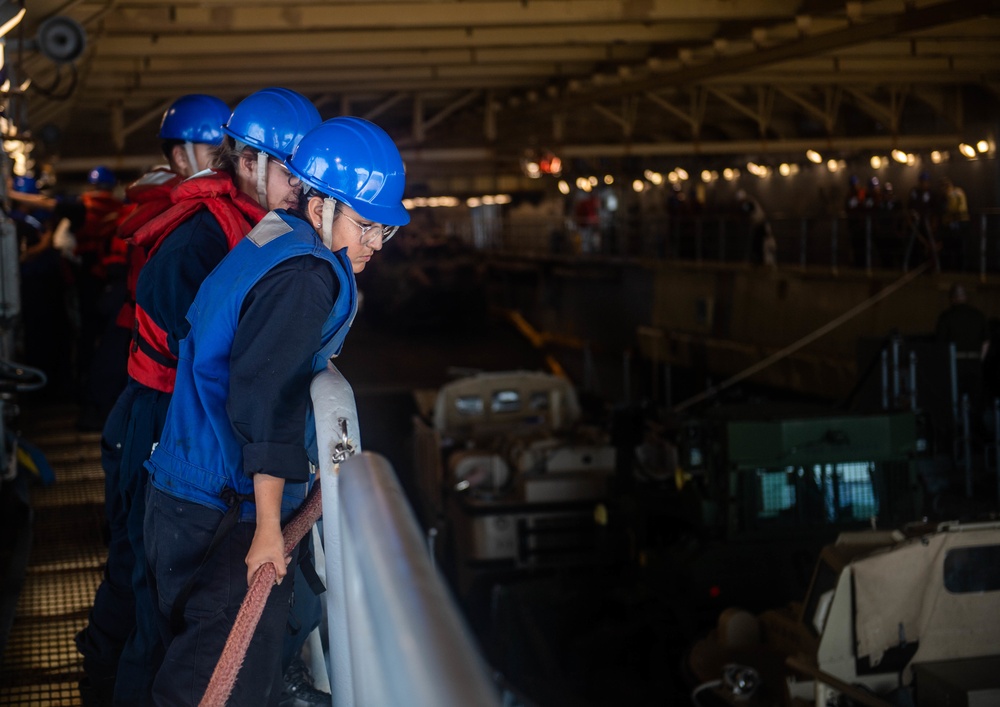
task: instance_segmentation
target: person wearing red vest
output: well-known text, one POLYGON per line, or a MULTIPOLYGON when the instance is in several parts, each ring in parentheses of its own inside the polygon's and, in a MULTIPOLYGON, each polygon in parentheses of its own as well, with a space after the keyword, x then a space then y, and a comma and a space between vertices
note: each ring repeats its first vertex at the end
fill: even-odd
POLYGON ((116 177, 113 171, 105 166, 101 165, 92 169, 88 174, 89 189, 80 195, 80 201, 86 212, 84 224, 75 235, 77 240, 76 253, 80 258, 85 268, 97 275, 101 275, 106 265, 107 256, 112 253, 112 246, 123 204, 114 192, 116 177))
MULTIPOLYGON (((318 111, 302 95, 284 88, 267 88, 250 95, 237 106, 222 130, 228 137, 215 154, 212 170, 181 183, 170 193, 174 206, 136 231, 133 241, 149 248, 149 259, 138 279, 136 291, 136 323, 128 361, 129 384, 137 388, 130 415, 130 432, 123 446, 122 478, 132 489, 129 513, 129 538, 137 558, 145 562, 142 540, 146 471, 142 466, 159 437, 175 381, 179 341, 185 337, 190 326, 185 316, 203 280, 269 209, 297 207, 302 190, 282 166, 302 136, 321 121, 318 111)), ((130 639, 120 661, 120 675, 141 664, 149 677, 159 660, 133 648, 130 639)), ((149 600, 148 586, 136 576, 132 577, 138 603, 149 600)), ((315 692, 310 685, 298 681, 298 697, 315 692)), ((316 692, 314 697, 327 703, 330 696, 316 692)), ((119 701, 121 690, 116 690, 116 704, 135 704, 119 701)), ((141 698, 147 699, 149 690, 145 686, 141 698)), ((145 619, 152 620, 156 613, 151 610, 145 619)), ((316 623, 320 608, 315 598, 316 623)), ((143 629, 141 620, 137 625, 137 634, 143 629)))
POLYGON ((191 333, 182 340, 176 387, 162 435, 145 468, 151 471, 145 537, 168 652, 154 683, 153 705, 196 704, 204 693, 255 572, 264 564, 273 564, 278 579, 256 624, 230 695, 221 698, 230 706, 281 707, 305 704, 279 692, 284 668, 279 648, 291 605, 299 602, 297 570, 301 547, 286 556, 280 526, 304 499, 318 456, 309 390, 311 381, 341 349, 358 307, 355 276, 410 217, 402 204, 406 174, 397 147, 381 128, 360 118, 338 117, 321 124, 304 136, 288 162, 289 178, 304 185, 300 208, 272 210, 206 279, 188 313, 191 333))
MULTIPOLYGON (((268 206, 297 203, 297 194, 286 178, 268 180, 263 207, 258 201, 258 169, 280 172, 257 154, 282 160, 294 146, 294 136, 319 121, 318 113, 306 99, 286 89, 266 89, 260 93, 286 110, 274 112, 258 147, 240 131, 252 125, 261 129, 260 100, 231 113, 222 101, 206 95, 177 103, 166 112, 161 129, 165 152, 176 170, 155 170, 133 186, 137 202, 122 225, 120 235, 128 239, 138 271, 131 274, 135 292, 149 263, 142 264, 174 234, 197 250, 197 228, 205 223, 202 212, 211 214, 216 228, 207 235, 205 251, 187 262, 167 257, 157 261, 155 280, 170 283, 150 298, 137 297, 141 305, 126 303, 118 318, 134 320, 133 330, 144 315, 143 305, 154 310, 157 295, 169 296, 178 309, 171 320, 158 322, 174 331, 186 312, 185 297, 192 300, 202 278, 264 214, 268 206), (221 252, 211 242, 221 223, 226 229, 221 252)), ((108 563, 109 571, 97 595, 88 626, 77 635, 77 645, 84 657, 85 678, 80 687, 85 705, 148 705, 148 693, 159 650, 158 630, 150 618, 156 612, 149 604, 141 530, 145 496, 143 463, 158 435, 158 422, 169 401, 169 392, 148 385, 141 366, 129 366, 129 380, 104 428, 101 457, 107 461, 106 470, 117 467, 117 474, 108 474, 107 497, 115 503, 108 516, 114 518, 108 563)), ((127 349, 130 359, 140 356, 134 335, 127 349)))
POLYGON ((317 109, 304 97, 290 89, 271 87, 253 93, 237 105, 222 130, 227 136, 214 154, 211 169, 181 183, 171 193, 172 207, 136 231, 133 242, 148 248, 148 261, 140 273, 136 289, 136 319, 128 365, 130 384, 137 388, 129 416, 129 430, 122 448, 122 485, 129 490, 128 533, 138 568, 132 579, 137 600, 137 631, 125 646, 119 665, 119 675, 142 669, 143 688, 126 697, 117 687, 115 705, 148 704, 153 672, 160 658, 149 653, 151 638, 140 640, 143 632, 159 638, 155 608, 150 605, 148 615, 139 606, 152 601, 142 570, 146 567, 142 530, 147 472, 143 466, 160 434, 173 389, 179 341, 187 335, 189 324, 185 316, 203 280, 270 209, 296 207, 302 191, 281 166, 304 134, 321 121, 317 109))
MULTIPOLYGON (((116 239, 117 251, 127 252, 128 272, 116 299, 123 304, 102 337, 96 360, 105 361, 104 374, 92 368, 91 379, 108 384, 112 367, 124 379, 134 317, 134 285, 145 259, 145 249, 132 245, 131 238, 137 229, 174 204, 169 194, 181 181, 208 167, 213 147, 223 142, 222 124, 227 121, 231 111, 223 101, 213 96, 190 94, 177 99, 164 114, 159 133, 166 165, 156 167, 126 188, 126 203, 122 208, 116 239)), ((127 507, 121 486, 121 451, 125 437, 134 390, 123 383, 124 387, 104 421, 101 440, 102 464, 105 475, 105 510, 109 531, 109 551, 103 580, 97 589, 87 625, 76 637, 77 646, 83 655, 85 676, 80 685, 84 705, 111 704, 120 654, 136 624, 136 608, 132 586, 136 564, 127 533, 127 507)))
MULTIPOLYGON (((74 234, 76 241, 74 253, 76 302, 79 324, 76 343, 76 372, 81 413, 77 425, 80 430, 99 430, 120 388, 105 396, 100 395, 100 386, 117 387, 113 381, 96 381, 106 376, 98 350, 106 327, 115 316, 110 307, 124 278, 124 255, 113 247, 123 204, 115 193, 116 175, 108 168, 102 165, 94 168, 87 174, 88 188, 75 201, 83 215, 82 222, 74 234)), ((124 386, 124 377, 120 376, 119 384, 124 386)))
POLYGON ((105 272, 117 275, 108 281, 105 308, 111 313, 122 303, 112 320, 108 321, 99 340, 86 384, 80 428, 103 429, 127 381, 128 348, 134 324, 135 286, 139 272, 146 259, 146 249, 131 242, 135 231, 151 219, 171 206, 170 191, 183 180, 208 167, 212 148, 221 143, 223 135, 221 127, 229 118, 230 110, 219 98, 202 94, 190 94, 177 99, 164 114, 159 133, 167 165, 156 167, 125 188, 126 202, 119 211, 119 224, 108 254, 103 261, 105 272))
POLYGON ((214 96, 202 94, 188 94, 176 100, 164 114, 158 135, 162 142, 162 150, 168 164, 156 167, 128 186, 126 190, 126 204, 123 210, 123 218, 118 230, 118 238, 128 246, 127 298, 117 316, 118 325, 131 331, 135 321, 135 289, 139 273, 148 256, 147 248, 134 242, 135 234, 139 229, 172 205, 171 192, 180 182, 210 167, 213 151, 223 140, 222 127, 228 120, 232 110, 222 101, 214 96))

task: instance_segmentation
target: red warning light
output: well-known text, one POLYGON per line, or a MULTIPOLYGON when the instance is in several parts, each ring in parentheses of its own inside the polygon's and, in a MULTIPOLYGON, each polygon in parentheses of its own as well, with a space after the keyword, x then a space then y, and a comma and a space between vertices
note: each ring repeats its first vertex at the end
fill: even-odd
POLYGON ((714 599, 721 596, 721 587, 717 586, 718 585, 714 585, 709 588, 709 596, 714 599))

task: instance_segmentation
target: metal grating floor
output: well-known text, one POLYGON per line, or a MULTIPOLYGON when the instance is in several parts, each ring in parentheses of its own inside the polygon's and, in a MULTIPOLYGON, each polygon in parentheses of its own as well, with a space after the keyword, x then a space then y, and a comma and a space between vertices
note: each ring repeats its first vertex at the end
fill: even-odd
POLYGON ((100 465, 100 434, 75 432, 76 410, 69 406, 43 411, 36 421, 21 419, 22 435, 43 451, 55 472, 56 482, 50 486, 31 485, 31 505, 34 515, 32 541, 28 565, 0 665, 0 706, 15 705, 26 707, 78 707, 81 703, 77 684, 82 676, 82 661, 74 643, 74 636, 84 625, 103 571, 106 548, 103 539, 103 472, 100 465))

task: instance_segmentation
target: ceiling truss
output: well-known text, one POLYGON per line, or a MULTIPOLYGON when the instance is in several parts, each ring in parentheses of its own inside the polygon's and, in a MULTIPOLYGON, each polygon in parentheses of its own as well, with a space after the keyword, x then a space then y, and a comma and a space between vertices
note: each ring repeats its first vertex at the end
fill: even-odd
POLYGON ((700 0, 418 0, 278 3, 258 0, 32 0, 22 39, 48 17, 59 14, 78 20, 87 30, 87 48, 73 67, 57 66, 35 51, 7 52, 15 71, 36 86, 13 98, 27 104, 28 129, 55 126, 63 139, 45 146, 61 169, 84 169, 98 161, 138 165, 156 157, 155 122, 172 99, 189 92, 209 92, 232 104, 264 85, 285 85, 309 96, 325 117, 352 113, 380 123, 416 163, 433 163, 436 170, 507 169, 526 148, 549 147, 570 155, 715 153, 758 144, 779 153, 813 141, 845 146, 950 140, 965 129, 968 116, 998 114, 1000 70, 1000 0, 700 0), (58 97, 73 73, 75 83, 67 98, 58 97))

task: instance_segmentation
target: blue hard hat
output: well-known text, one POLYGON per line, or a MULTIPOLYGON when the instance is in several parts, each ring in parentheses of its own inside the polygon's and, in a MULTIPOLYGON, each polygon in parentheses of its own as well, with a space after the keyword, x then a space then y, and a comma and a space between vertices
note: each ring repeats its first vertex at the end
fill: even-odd
POLYGON ((21 193, 30 194, 39 194, 39 191, 36 180, 33 176, 23 175, 25 176, 15 176, 13 180, 13 190, 21 193))
POLYGON ((202 94, 189 94, 177 99, 164 114, 158 136, 163 139, 169 139, 213 145, 221 144, 224 136, 222 127, 230 118, 230 109, 223 101, 214 96, 202 94))
POLYGON ((304 134, 321 122, 318 110, 302 95, 289 89, 278 87, 271 87, 260 90, 244 99, 235 109, 222 129, 235 139, 281 160, 287 159, 304 134))
POLYGON ((323 122, 304 136, 287 163, 290 171, 301 179, 304 184, 347 204, 364 219, 389 226, 400 226, 408 224, 411 217, 401 202, 405 184, 405 168, 397 147, 385 131, 373 123, 356 117, 338 117, 323 122))
POLYGON ((113 172, 107 167, 103 165, 100 165, 93 168, 88 175, 88 182, 91 184, 101 184, 112 185, 116 182, 116 178, 113 172))

